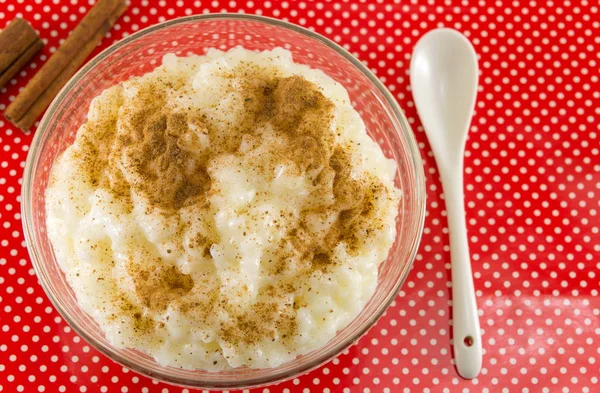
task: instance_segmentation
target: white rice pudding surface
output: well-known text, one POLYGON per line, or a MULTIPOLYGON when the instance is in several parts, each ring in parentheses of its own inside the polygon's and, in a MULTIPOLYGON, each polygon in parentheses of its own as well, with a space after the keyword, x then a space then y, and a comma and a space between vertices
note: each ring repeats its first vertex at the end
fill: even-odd
POLYGON ((76 140, 54 163, 46 195, 47 229, 58 261, 82 308, 94 318, 114 346, 138 349, 152 355, 160 364, 191 369, 220 370, 237 367, 265 368, 279 365, 326 344, 361 311, 376 289, 379 264, 385 260, 396 236, 395 223, 401 191, 394 187, 395 161, 385 158, 379 146, 367 135, 363 121, 351 105, 347 91, 323 72, 294 62, 290 52, 280 48, 258 53, 237 47, 226 52, 210 49, 205 56, 178 57, 169 53, 155 70, 107 89, 92 101, 86 123, 78 130, 76 140))

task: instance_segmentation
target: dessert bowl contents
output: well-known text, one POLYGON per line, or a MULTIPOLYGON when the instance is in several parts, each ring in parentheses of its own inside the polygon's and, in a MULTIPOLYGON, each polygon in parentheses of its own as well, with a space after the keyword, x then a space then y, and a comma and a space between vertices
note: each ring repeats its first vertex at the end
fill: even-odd
POLYGON ((113 346, 139 349, 153 356, 160 364, 191 369, 220 370, 235 367, 272 368, 326 344, 361 311, 377 287, 378 265, 385 260, 396 235, 395 224, 401 192, 394 186, 395 161, 385 158, 379 146, 367 135, 363 121, 354 109, 344 88, 322 72, 293 62, 290 52, 280 48, 256 53, 239 47, 225 52, 210 49, 205 56, 178 57, 168 54, 154 71, 106 90, 92 102, 87 121, 78 131, 75 141, 54 164, 46 196, 47 228, 56 256, 82 308, 96 320, 113 346))

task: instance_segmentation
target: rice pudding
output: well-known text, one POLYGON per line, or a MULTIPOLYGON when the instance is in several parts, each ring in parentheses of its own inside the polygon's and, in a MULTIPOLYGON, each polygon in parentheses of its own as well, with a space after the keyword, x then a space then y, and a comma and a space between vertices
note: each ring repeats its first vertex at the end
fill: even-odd
POLYGON ((377 287, 378 265, 385 260, 396 236, 395 224, 401 192, 394 185, 396 163, 384 156, 379 146, 367 135, 363 121, 351 105, 346 89, 322 72, 294 62, 291 53, 280 48, 258 53, 238 47, 227 51, 209 50, 205 56, 177 57, 170 53, 154 71, 107 89, 91 102, 87 122, 78 130, 75 142, 55 161, 46 193, 47 230, 57 258, 83 310, 93 317, 113 345, 141 350, 163 365, 216 371, 236 367, 266 368, 276 366, 326 344, 361 311, 377 287))

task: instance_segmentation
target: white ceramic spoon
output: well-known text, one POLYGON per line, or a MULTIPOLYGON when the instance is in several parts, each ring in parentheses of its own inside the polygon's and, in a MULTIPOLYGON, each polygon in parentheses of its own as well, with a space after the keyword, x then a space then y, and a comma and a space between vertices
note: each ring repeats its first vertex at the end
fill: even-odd
POLYGON ((410 69, 411 86, 415 103, 436 160, 444 192, 450 239, 452 280, 454 353, 458 372, 462 377, 470 379, 476 377, 480 372, 482 361, 482 348, 480 328, 471 269, 466 227, 463 186, 463 159, 466 139, 473 112, 477 90, 478 78, 478 68, 475 50, 467 38, 455 30, 443 28, 431 31, 420 39, 414 49, 410 69))

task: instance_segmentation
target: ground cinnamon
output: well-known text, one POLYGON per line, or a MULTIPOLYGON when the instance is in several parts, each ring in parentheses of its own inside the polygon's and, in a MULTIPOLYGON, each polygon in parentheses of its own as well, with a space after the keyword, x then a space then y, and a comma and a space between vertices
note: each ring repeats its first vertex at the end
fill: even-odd
POLYGON ((5 29, 0 32, 0 88, 2 88, 44 45, 42 41, 28 22, 20 18, 16 18, 9 23, 5 29))
POLYGON ((124 0, 99 0, 88 13, 56 52, 30 81, 24 89, 4 112, 7 119, 21 129, 26 130, 30 128, 40 114, 44 111, 55 96, 91 53, 127 7, 124 0))
MULTIPOLYGON (((219 121, 191 107, 170 105, 169 97, 190 95, 185 84, 174 78, 151 78, 127 82, 137 95, 119 106, 118 115, 93 117, 79 138, 85 169, 101 188, 114 194, 121 202, 133 205, 132 195, 143 196, 149 210, 167 216, 176 215, 178 219, 205 221, 200 232, 189 222, 183 224, 173 238, 183 238, 183 233, 189 234, 184 246, 193 251, 193 258, 204 257, 196 263, 211 272, 200 278, 198 273, 185 273, 177 266, 151 253, 127 264, 127 271, 134 284, 134 294, 142 309, 123 309, 123 314, 134 317, 138 331, 151 331, 157 327, 142 320, 144 312, 163 313, 170 307, 201 327, 209 324, 214 315, 224 313, 230 317, 215 326, 219 339, 230 346, 254 346, 269 341, 278 341, 292 351, 298 331, 297 308, 308 306, 306 300, 296 296, 302 285, 316 275, 326 274, 341 263, 334 250, 343 242, 351 255, 357 253, 383 224, 375 207, 387 196, 385 187, 377 177, 354 177, 351 170, 356 164, 352 145, 335 142, 334 103, 322 94, 316 85, 299 76, 273 75, 251 64, 242 64, 231 75, 240 87, 235 99, 245 110, 239 121, 220 128, 219 121), (211 195, 218 192, 219 177, 211 178, 210 163, 225 155, 242 157, 253 162, 248 169, 267 180, 275 173, 275 168, 284 164, 297 175, 313 180, 310 190, 312 203, 304 205, 296 218, 292 212, 281 212, 272 224, 278 227, 280 219, 287 228, 281 240, 265 258, 266 273, 277 282, 257 294, 256 302, 247 308, 236 300, 248 296, 247 285, 230 286, 213 272, 211 247, 222 241, 211 219, 206 220, 203 215, 211 216, 211 195), (333 220, 331 226, 316 232, 310 224, 315 221, 324 223, 333 220), (270 140, 260 133, 267 129, 277 137, 270 140), (199 143, 202 135, 210 142, 199 143)), ((104 96, 105 113, 112 113, 121 93, 117 90, 110 101, 104 96)), ((187 252, 183 247, 173 254, 187 252)))

